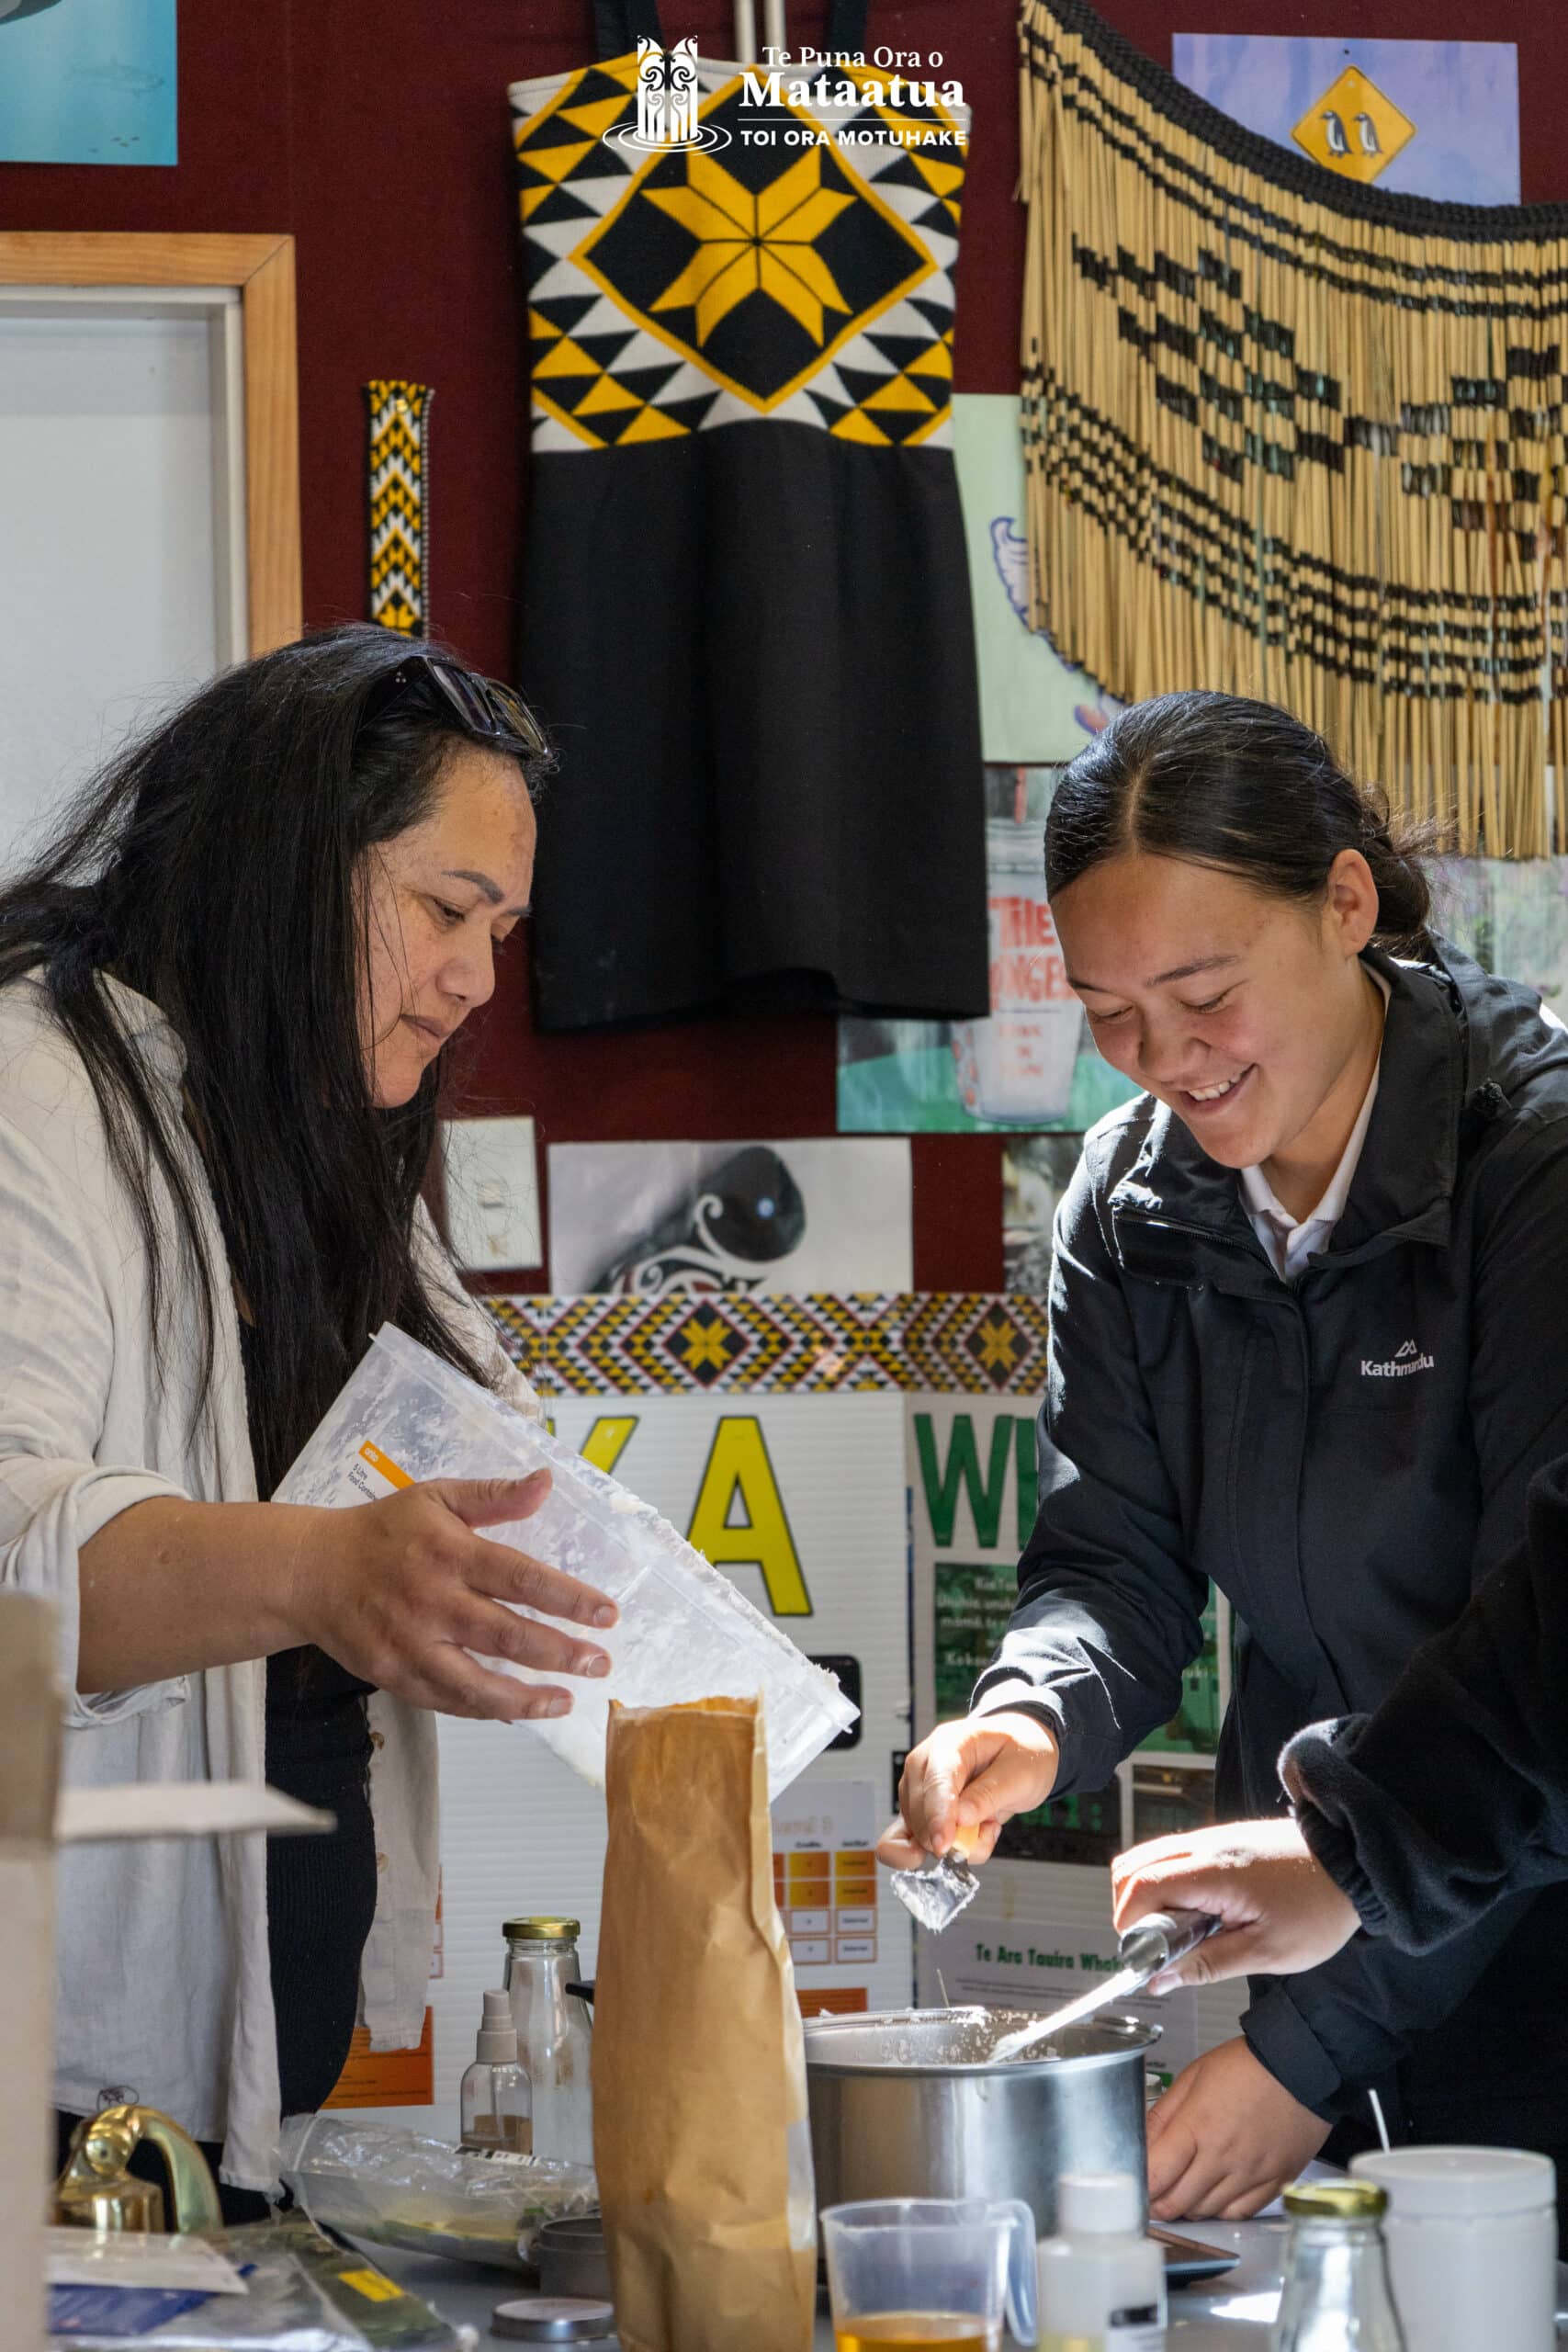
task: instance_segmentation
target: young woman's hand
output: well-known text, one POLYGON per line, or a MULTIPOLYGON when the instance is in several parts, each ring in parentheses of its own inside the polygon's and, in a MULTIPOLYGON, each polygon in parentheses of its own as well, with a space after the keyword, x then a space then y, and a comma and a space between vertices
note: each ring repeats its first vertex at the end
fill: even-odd
POLYGON ((1246 2219, 1271 2202, 1319 2152, 1331 2127, 1285 2091, 1239 2037, 1223 2044, 1183 2069, 1167 2094, 1149 2109, 1147 2161, 1151 2215, 1156 2220, 1246 2219))
POLYGON ((988 1860, 1005 1820, 1043 1802, 1054 1785, 1058 1761, 1057 1744, 1051 1732, 1030 1716, 998 1711, 941 1725, 908 1756, 899 1785, 900 1817, 886 1830, 877 1849, 879 1861, 893 1869, 918 1868, 929 1854, 942 1855, 962 1829, 975 1832, 964 1847, 973 1860, 988 1860))
POLYGON ((1335 1955, 1360 1925, 1354 1905, 1312 1854, 1292 1819, 1223 1824, 1148 1841, 1120 1856, 1111 1865, 1115 1925, 1122 1931, 1148 1912, 1182 1907, 1215 1914, 1226 1925, 1156 1981, 1155 1990, 1207 1984, 1248 1973, 1290 1973, 1314 1967, 1335 1955))
POLYGON ((541 1508, 549 1487, 547 1471, 520 1480, 430 1481, 362 1506, 308 1514, 313 1522, 294 1563, 289 1614, 299 1632, 351 1671, 413 1704, 458 1716, 512 1720, 565 1714, 572 1704, 569 1691, 553 1684, 527 1684, 486 1669, 468 1652, 501 1657, 552 1674, 599 1677, 611 1664, 604 1649, 566 1629, 572 1624, 609 1628, 619 1612, 595 1589, 506 1544, 478 1535, 478 1528, 524 1520, 541 1508), (566 1623, 560 1627, 514 1613, 504 1602, 521 1603, 566 1623))

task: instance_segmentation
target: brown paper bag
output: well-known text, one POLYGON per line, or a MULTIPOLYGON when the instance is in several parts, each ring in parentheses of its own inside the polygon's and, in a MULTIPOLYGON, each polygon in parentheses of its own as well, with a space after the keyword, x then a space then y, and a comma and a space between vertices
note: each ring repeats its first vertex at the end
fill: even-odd
POLYGON ((608 1842, 596 1978, 593 2059, 594 2154, 624 2352, 807 2352, 815 2313, 816 2245, 803 2041, 788 1947, 774 1899, 766 1760, 760 1701, 713 1700, 652 1710, 611 1705, 607 1757, 608 1842))

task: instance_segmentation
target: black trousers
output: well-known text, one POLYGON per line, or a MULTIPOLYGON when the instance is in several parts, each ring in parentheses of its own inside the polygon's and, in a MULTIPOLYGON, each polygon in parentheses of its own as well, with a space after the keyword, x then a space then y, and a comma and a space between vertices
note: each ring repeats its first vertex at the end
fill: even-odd
POLYGON ((329 1758, 310 1767, 293 1758, 286 1792, 335 1814, 338 1826, 331 1836, 269 1839, 267 1878, 271 1979, 276 2015, 283 2116, 314 2112, 330 2096, 347 2056, 356 2017, 361 1959, 376 1910, 378 1874, 367 1762, 329 1758))

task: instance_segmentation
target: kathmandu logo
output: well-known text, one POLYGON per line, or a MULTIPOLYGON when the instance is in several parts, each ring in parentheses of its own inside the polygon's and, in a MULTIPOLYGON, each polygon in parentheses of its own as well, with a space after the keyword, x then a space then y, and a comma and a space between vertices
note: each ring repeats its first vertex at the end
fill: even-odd
POLYGON ((1413 1340, 1406 1340, 1395 1352, 1393 1358, 1379 1362, 1367 1357, 1361 1360, 1360 1370, 1363 1376, 1371 1378, 1401 1378, 1413 1374, 1429 1371, 1435 1368, 1435 1358, 1430 1354, 1420 1351, 1413 1340))
POLYGON ((637 41, 637 120, 609 134, 618 144, 648 154, 717 149, 729 145, 732 134, 720 127, 702 124, 698 118, 700 96, 695 39, 688 37, 668 50, 646 37, 637 41))

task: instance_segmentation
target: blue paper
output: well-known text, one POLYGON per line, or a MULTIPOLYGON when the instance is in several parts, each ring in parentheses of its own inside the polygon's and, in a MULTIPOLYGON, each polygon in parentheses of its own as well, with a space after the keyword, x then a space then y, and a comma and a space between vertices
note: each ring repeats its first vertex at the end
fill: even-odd
POLYGON ((0 162, 173 165, 177 162, 175 0, 0 0, 0 162))
POLYGON ((134 2338, 148 2335, 166 2321, 178 2317, 213 2299, 207 2291, 67 2284, 50 2288, 49 2329, 51 2335, 112 2335, 134 2338))

